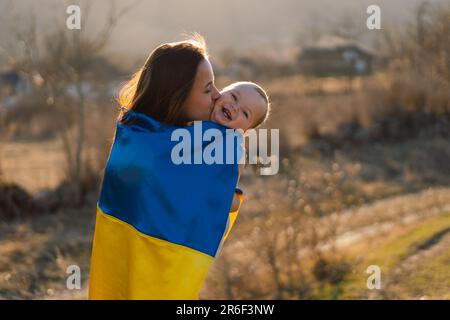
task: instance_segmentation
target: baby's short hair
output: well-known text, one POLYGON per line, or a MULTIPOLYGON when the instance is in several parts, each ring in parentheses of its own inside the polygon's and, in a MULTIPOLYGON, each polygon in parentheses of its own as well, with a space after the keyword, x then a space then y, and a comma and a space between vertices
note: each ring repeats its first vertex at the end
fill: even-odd
POLYGON ((253 124, 252 128, 256 128, 263 124, 268 118, 270 114, 271 110, 271 105, 268 94, 266 92, 261 86, 253 82, 249 81, 240 81, 232 83, 223 89, 224 90, 241 85, 249 85, 253 87, 264 100, 267 104, 267 108, 265 114, 260 118, 255 121, 255 124, 253 124))

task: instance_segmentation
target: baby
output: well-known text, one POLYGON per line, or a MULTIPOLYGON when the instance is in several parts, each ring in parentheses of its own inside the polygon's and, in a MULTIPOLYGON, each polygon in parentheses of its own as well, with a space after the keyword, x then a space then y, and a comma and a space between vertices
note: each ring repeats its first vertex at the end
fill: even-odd
MULTIPOLYGON (((235 82, 224 88, 221 92, 221 97, 215 103, 210 116, 210 120, 232 129, 241 129, 245 132, 250 129, 260 126, 267 118, 270 112, 270 104, 269 99, 265 91, 258 85, 252 82, 235 82)), ((240 202, 239 197, 243 193, 240 189, 236 188, 231 207, 232 212, 238 210, 240 202)), ((238 167, 241 174, 242 165, 238 167)))
POLYGON ((268 97, 265 91, 258 85, 252 82, 235 82, 224 88, 221 92, 221 97, 215 103, 210 116, 210 120, 232 129, 241 129, 245 132, 249 129, 255 128, 262 124, 267 119, 270 109, 270 105, 268 97))

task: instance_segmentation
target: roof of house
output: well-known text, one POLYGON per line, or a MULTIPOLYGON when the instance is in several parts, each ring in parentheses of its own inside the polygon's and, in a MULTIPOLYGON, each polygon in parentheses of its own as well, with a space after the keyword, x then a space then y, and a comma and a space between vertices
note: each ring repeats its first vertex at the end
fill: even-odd
POLYGON ((374 51, 366 45, 354 40, 337 36, 329 35, 322 36, 316 41, 311 44, 304 47, 302 51, 313 50, 333 50, 338 48, 351 47, 355 47, 365 53, 369 55, 375 55, 374 51))
POLYGON ((20 73, 18 73, 14 71, 3 71, 5 72, 0 72, 0 82, 5 83, 7 83, 11 85, 15 85, 19 82, 21 78, 19 74, 20 73))

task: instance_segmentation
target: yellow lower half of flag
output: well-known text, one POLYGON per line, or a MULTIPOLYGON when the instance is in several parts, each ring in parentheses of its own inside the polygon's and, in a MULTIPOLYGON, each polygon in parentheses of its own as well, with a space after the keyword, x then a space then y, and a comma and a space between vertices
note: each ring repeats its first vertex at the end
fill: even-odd
POLYGON ((215 258, 196 250, 147 235, 140 232, 129 224, 102 212, 100 208, 97 208, 96 226, 94 236, 91 263, 89 290, 89 299, 197 299, 203 282, 209 269, 215 258))

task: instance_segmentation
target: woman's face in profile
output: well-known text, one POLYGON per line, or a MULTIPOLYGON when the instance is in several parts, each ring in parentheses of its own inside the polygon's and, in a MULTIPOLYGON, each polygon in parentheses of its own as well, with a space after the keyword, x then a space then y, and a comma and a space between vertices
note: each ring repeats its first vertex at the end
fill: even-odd
POLYGON ((202 120, 209 120, 211 111, 212 111, 215 101, 221 96, 214 84, 214 75, 212 67, 208 59, 204 59, 198 66, 194 83, 190 92, 183 106, 185 117, 187 121, 202 120))

